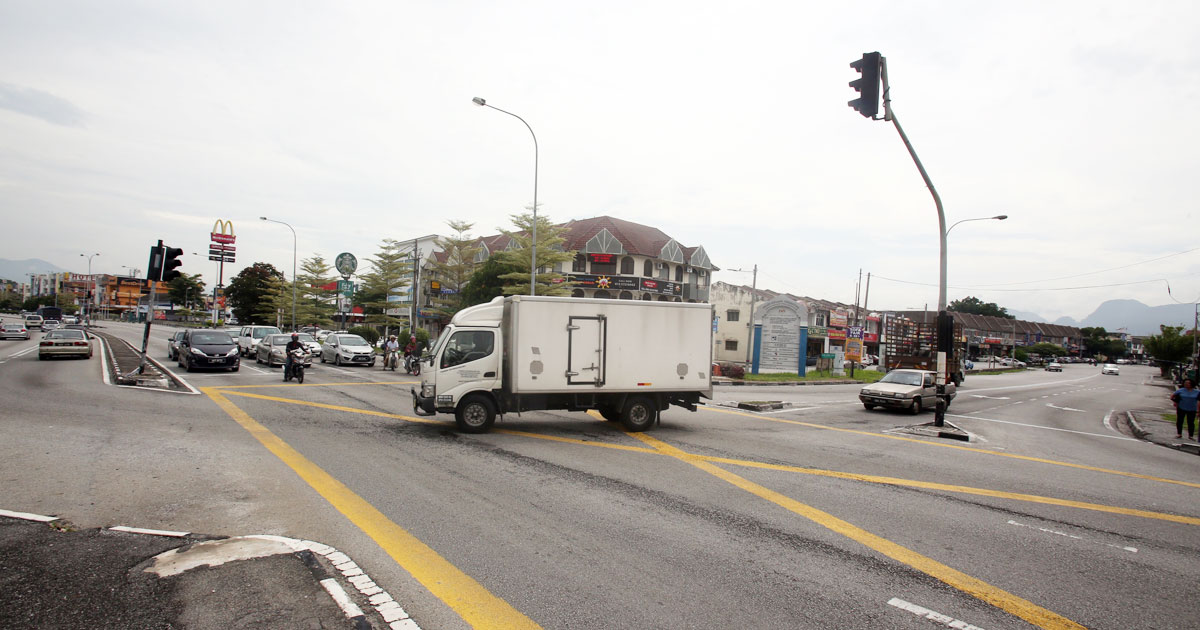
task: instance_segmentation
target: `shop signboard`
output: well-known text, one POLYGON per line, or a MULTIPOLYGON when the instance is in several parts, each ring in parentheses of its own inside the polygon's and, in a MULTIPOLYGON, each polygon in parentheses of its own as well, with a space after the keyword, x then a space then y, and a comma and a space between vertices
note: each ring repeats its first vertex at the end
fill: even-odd
POLYGON ((865 343, 877 343, 880 341, 878 333, 873 333, 865 332, 863 335, 863 339, 865 343))
POLYGON ((835 310, 830 312, 830 327, 844 328, 847 326, 848 318, 848 313, 843 310, 835 310))
POLYGON ((570 279, 578 288, 589 289, 628 290, 632 291, 641 290, 641 285, 638 278, 634 277, 609 275, 591 275, 571 274, 570 279))
POLYGON ((823 338, 827 336, 827 328, 819 326, 809 326, 808 337, 819 337, 823 338))
POLYGON ((842 329, 838 329, 830 328, 828 331, 828 338, 832 340, 843 340, 847 338, 846 330, 842 329))
POLYGON ((845 360, 855 362, 861 362, 862 358, 862 345, 863 343, 861 338, 847 338, 845 344, 845 360))
POLYGON ((640 281, 640 290, 647 292, 664 295, 679 296, 682 294, 682 284, 674 282, 642 278, 640 281))

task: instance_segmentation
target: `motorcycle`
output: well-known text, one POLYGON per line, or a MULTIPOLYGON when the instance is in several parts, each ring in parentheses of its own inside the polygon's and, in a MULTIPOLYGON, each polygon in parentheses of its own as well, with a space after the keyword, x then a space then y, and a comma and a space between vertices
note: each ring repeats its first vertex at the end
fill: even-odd
POLYGON ((294 377, 301 385, 304 380, 304 364, 308 356, 307 352, 301 349, 291 350, 292 362, 291 367, 285 375, 285 381, 289 381, 294 377))
POLYGON ((383 364, 383 370, 391 369, 394 372, 400 362, 398 351, 394 350, 386 352, 383 364))
POLYGON ((414 354, 410 354, 405 356, 405 369, 407 373, 415 376, 420 375, 421 369, 421 365, 420 358, 414 354))

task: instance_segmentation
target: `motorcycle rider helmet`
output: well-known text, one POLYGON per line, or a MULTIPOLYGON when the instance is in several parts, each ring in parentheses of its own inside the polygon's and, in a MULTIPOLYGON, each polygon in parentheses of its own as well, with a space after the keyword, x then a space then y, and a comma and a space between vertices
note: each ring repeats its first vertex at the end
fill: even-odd
POLYGON ((291 338, 294 341, 298 341, 299 339, 299 337, 297 333, 292 333, 291 338))
POLYGON ((392 340, 396 340, 397 338, 397 336, 395 335, 390 335, 389 339, 392 340))

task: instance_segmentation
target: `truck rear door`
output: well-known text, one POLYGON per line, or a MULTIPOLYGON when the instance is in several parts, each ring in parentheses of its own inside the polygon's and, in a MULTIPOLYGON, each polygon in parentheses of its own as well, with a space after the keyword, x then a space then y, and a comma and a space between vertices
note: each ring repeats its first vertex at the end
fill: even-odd
POLYGON ((570 316, 567 327, 568 333, 568 355, 566 375, 568 385, 583 385, 604 386, 605 380, 607 318, 603 315, 595 316, 570 316))

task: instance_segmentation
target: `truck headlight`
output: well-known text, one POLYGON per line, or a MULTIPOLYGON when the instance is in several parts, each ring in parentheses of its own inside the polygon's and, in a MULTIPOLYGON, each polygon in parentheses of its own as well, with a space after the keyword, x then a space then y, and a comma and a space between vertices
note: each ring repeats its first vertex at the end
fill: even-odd
POLYGON ((421 393, 422 397, 428 398, 433 396, 435 392, 435 386, 431 383, 422 383, 421 388, 421 393))

